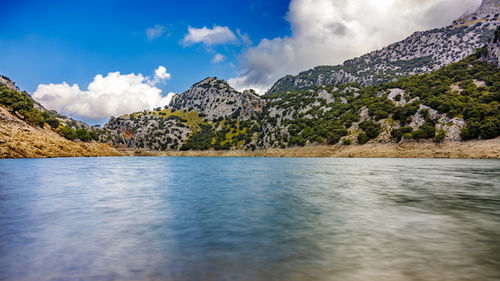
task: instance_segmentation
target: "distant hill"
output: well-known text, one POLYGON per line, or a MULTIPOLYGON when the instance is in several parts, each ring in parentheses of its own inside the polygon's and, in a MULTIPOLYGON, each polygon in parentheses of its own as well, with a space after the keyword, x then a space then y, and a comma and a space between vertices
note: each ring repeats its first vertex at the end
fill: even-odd
POLYGON ((455 21, 449 26, 421 32, 416 32, 409 37, 379 50, 371 52, 360 57, 345 61, 342 65, 330 66, 319 66, 295 75, 288 75, 280 79, 268 90, 267 95, 271 95, 306 89, 310 89, 315 86, 342 84, 356 82, 362 86, 373 85, 392 81, 394 79, 428 72, 439 69, 444 66, 459 61, 468 56, 487 43, 500 23, 500 0, 484 0, 478 10, 455 21))

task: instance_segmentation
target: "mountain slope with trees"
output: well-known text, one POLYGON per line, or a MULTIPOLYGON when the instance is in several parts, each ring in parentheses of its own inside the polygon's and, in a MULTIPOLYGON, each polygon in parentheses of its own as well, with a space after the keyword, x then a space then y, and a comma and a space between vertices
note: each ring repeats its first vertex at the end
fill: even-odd
POLYGON ((468 56, 487 43, 500 23, 500 0, 484 0, 478 10, 455 21, 449 26, 421 32, 416 32, 407 38, 403 40, 376 51, 371 52, 360 57, 345 61, 342 65, 330 66, 319 66, 295 75, 289 75, 280 79, 268 90, 267 95, 271 95, 312 88, 318 86, 342 84, 355 82, 363 86, 374 85, 389 82, 396 78, 425 73, 439 69, 444 66, 462 59, 468 56))
MULTIPOLYGON (((153 150, 254 150, 258 148, 282 148, 298 146, 325 144, 382 143, 413 141, 432 141, 437 142, 495 138, 500 135, 500 73, 497 65, 491 63, 491 49, 498 44, 498 37, 488 45, 467 58, 430 73, 401 78, 397 81, 364 87, 354 83, 332 86, 316 86, 311 89, 254 98, 255 102, 263 106, 247 115, 235 114, 244 110, 242 102, 238 103, 227 105, 224 98, 229 90, 234 95, 234 99, 243 100, 247 96, 225 86, 218 105, 225 107, 217 110, 226 113, 208 118, 203 104, 180 106, 178 101, 173 101, 172 106, 152 111, 144 111, 112 119, 105 127, 104 137, 112 144, 126 147, 153 150)), ((212 79, 217 82, 207 88, 212 100, 218 98, 217 90, 226 82, 212 79)))

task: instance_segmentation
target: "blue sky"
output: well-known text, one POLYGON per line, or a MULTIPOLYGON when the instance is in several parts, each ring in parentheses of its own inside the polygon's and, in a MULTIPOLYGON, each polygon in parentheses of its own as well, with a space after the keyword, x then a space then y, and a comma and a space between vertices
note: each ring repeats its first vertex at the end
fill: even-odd
POLYGON ((186 34, 188 26, 199 28, 206 26, 211 29, 214 25, 231 27, 232 31, 238 29, 249 35, 250 40, 258 42, 263 38, 270 38, 286 35, 289 31, 289 25, 284 18, 288 9, 288 1, 251 1, 247 0, 197 1, 116 1, 109 0, 97 1, 19 1, 1 0, 0 5, 0 73, 11 78, 23 89, 33 92, 40 83, 60 83, 64 81, 70 84, 76 83, 81 86, 90 83, 95 75, 118 71, 122 73, 140 73, 150 76, 158 65, 164 65, 173 76, 163 88, 167 91, 180 92, 185 90, 194 83, 208 76, 217 76, 226 80, 235 75, 238 56, 243 45, 214 46, 209 50, 201 44, 186 47, 179 43, 186 34), (165 33, 159 38, 148 40, 145 30, 156 25, 164 26, 165 33), (222 63, 212 63, 216 51, 226 57, 222 63))
POLYGON ((209 76, 216 76, 227 81, 238 90, 252 88, 262 94, 278 79, 287 74, 294 74, 318 65, 336 64, 403 39, 416 31, 449 25, 455 19, 479 5, 482 0, 293 0, 145 1, 28 1, 0 0, 0 73, 13 79, 21 89, 27 91, 44 106, 80 120, 102 124, 110 117, 165 105, 172 92, 180 94, 193 84, 209 76))

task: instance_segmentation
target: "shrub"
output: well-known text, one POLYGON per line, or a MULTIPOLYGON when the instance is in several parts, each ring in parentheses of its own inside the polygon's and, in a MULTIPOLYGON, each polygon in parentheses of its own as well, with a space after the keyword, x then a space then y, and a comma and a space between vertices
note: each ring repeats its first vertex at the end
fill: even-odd
POLYGON ((51 128, 56 129, 59 127, 60 123, 58 119, 51 117, 53 118, 49 118, 45 120, 50 126, 51 128))
POLYGON ((90 135, 86 129, 82 128, 75 130, 75 133, 79 139, 85 142, 90 141, 91 139, 90 135))
POLYGON ((407 134, 403 134, 402 138, 407 139, 412 139, 413 135, 412 137, 412 133, 405 133, 407 134))
POLYGON ((77 137, 75 130, 72 129, 72 128, 65 126, 61 128, 60 127, 59 133, 64 137, 69 140, 73 140, 77 139, 78 135, 77 137))
POLYGON ((7 87, 0 86, 0 103, 9 109, 14 112, 23 110, 26 111, 30 111, 33 107, 34 103, 32 99, 27 94, 23 92, 23 93, 6 88, 7 87))
POLYGON ((464 140, 468 140, 478 138, 480 134, 480 129, 481 123, 475 118, 473 118, 467 122, 466 127, 464 127, 461 131, 460 135, 464 140))
POLYGON ((380 133, 381 129, 381 125, 378 123, 377 123, 370 120, 368 121, 364 121, 359 124, 359 127, 365 132, 367 137, 370 139, 376 138, 380 133))
POLYGON ((36 108, 32 108, 28 110, 21 109, 19 113, 23 115, 24 116, 26 121, 34 125, 37 125, 43 128, 44 126, 44 119, 41 112, 37 109, 36 108))
POLYGON ((370 139, 366 134, 366 133, 363 133, 363 132, 358 135, 357 140, 359 144, 363 144, 367 143, 370 139))
POLYGON ((400 127, 402 128, 394 129, 391 132, 391 137, 395 139, 399 142, 405 134, 410 134, 410 137, 413 130, 413 128, 411 127, 400 127))
POLYGON ((500 133, 500 120, 496 119, 485 119, 481 124, 480 129, 479 127, 481 137, 487 139, 491 139, 497 137, 500 133))
MULTIPOLYGON (((183 146, 182 144, 181 150, 207 150, 211 148, 211 144, 212 140, 216 135, 212 129, 210 125, 202 125, 200 130, 192 135, 187 141, 183 146)), ((222 148, 225 149, 229 149, 231 144, 227 141, 222 148), (229 144, 229 147, 225 146, 229 144)))
POLYGON ((447 133, 446 130, 442 129, 440 129, 437 134, 435 138, 435 141, 438 142, 442 142, 445 138, 447 133))
POLYGON ((344 146, 345 145, 351 145, 352 143, 352 139, 348 138, 344 138, 342 142, 344 146))

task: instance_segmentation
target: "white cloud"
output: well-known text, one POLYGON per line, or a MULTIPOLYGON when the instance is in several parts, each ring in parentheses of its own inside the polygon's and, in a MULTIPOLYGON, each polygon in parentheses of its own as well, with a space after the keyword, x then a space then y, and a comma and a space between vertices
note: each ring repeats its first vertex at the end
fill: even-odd
POLYGON ((161 25, 155 25, 154 27, 146 29, 146 35, 149 40, 153 40, 158 38, 162 36, 163 35, 165 31, 165 27, 161 25))
POLYGON ((225 57, 224 55, 217 53, 212 60, 213 63, 218 63, 224 61, 225 57))
POLYGON ((287 19, 290 23, 292 32, 291 36, 261 40, 258 45, 247 50, 241 56, 239 76, 228 81, 234 88, 241 89, 250 88, 259 89, 261 94, 267 89, 278 79, 287 74, 294 74, 318 65, 329 65, 342 63, 344 60, 355 57, 402 39, 414 32, 447 25, 460 16, 466 11, 479 6, 481 0, 328 0, 292 0, 290 4, 287 19))
POLYGON ((205 26, 201 28, 188 27, 188 34, 186 34, 181 43, 185 46, 201 43, 205 44, 206 46, 210 46, 223 44, 230 43, 235 43, 239 42, 234 32, 227 27, 225 27, 214 25, 214 27, 210 29, 205 26))
POLYGON ((249 35, 247 33, 243 33, 240 29, 237 29, 236 32, 241 41, 244 46, 249 46, 253 44, 253 43, 250 39, 249 35))
POLYGON ((151 80, 150 79, 149 84, 153 86, 159 83, 164 82, 166 81, 164 80, 168 80, 171 78, 171 74, 166 72, 166 68, 163 66, 159 66, 155 71, 153 80, 151 80))
POLYGON ((161 66, 156 69, 154 77, 151 79, 140 74, 134 74, 134 73, 123 75, 118 72, 112 72, 104 76, 100 74, 96 75, 86 91, 81 90, 77 84, 70 85, 65 82, 58 84, 40 84, 32 96, 46 108, 55 110, 67 115, 72 115, 87 119, 97 120, 139 111, 146 109, 151 109, 167 105, 172 97, 173 93, 170 93, 165 97, 161 95, 162 90, 155 87, 155 85, 170 78, 170 74, 166 72, 166 68, 161 66))

